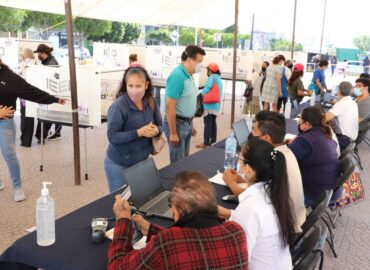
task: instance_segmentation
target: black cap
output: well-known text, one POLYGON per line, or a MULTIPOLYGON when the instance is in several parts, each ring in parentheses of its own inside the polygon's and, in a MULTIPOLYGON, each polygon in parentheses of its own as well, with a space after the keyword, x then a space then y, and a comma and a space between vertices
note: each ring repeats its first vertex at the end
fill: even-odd
POLYGON ((33 52, 36 53, 43 53, 41 52, 47 53, 51 53, 49 52, 53 51, 53 48, 48 46, 45 44, 40 44, 39 46, 38 44, 37 50, 33 52))

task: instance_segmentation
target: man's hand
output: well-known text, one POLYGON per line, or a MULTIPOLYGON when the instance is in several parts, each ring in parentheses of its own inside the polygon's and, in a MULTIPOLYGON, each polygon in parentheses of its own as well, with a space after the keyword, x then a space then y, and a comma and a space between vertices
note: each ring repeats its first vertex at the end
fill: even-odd
POLYGON ((194 136, 198 135, 197 134, 197 130, 193 127, 192 126, 192 131, 191 135, 194 136))
POLYGON ((174 145, 178 145, 179 143, 179 138, 177 134, 170 134, 170 143, 174 145))
POLYGON ((59 98, 59 99, 58 103, 62 105, 65 105, 67 103, 68 99, 63 98, 59 98))
POLYGON ((15 109, 14 111, 12 106, 0 106, 0 119, 7 119, 13 117, 14 115, 15 109))
POLYGON ((141 215, 133 215, 132 218, 133 221, 137 223, 140 228, 141 231, 143 235, 147 236, 150 227, 150 223, 144 219, 141 215))
POLYGON ((229 186, 233 184, 241 183, 245 183, 244 179, 238 174, 236 170, 225 170, 223 174, 223 179, 226 185, 229 186))
POLYGON ((117 220, 122 218, 126 218, 130 220, 131 220, 131 209, 129 203, 125 200, 122 199, 120 195, 116 195, 115 198, 115 203, 113 207, 113 211, 117 220))

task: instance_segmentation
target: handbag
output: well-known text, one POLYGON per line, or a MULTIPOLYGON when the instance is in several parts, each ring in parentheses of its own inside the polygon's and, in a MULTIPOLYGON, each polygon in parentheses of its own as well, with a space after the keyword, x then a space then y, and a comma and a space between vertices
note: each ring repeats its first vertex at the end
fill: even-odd
POLYGON ((364 199, 364 189, 361 180, 360 173, 358 172, 354 172, 345 182, 343 185, 343 189, 342 196, 336 201, 335 205, 336 209, 344 207, 361 200, 364 199))
POLYGON ((220 103, 220 90, 217 84, 214 80, 214 77, 213 79, 213 83, 212 87, 209 92, 204 95, 203 98, 203 102, 204 104, 215 103, 220 103))
POLYGON ((203 100, 203 96, 200 92, 200 94, 198 94, 196 104, 196 108, 195 112, 194 117, 202 117, 203 113, 204 113, 203 100))
MULTIPOLYGON (((165 146, 167 142, 166 136, 165 135, 163 131, 162 134, 160 136, 154 137, 152 139, 152 145, 153 149, 151 153, 153 155, 155 155, 161 152, 165 146)), ((148 99, 148 102, 154 116, 155 108, 155 102, 153 97, 151 95, 148 99)))
POLYGON ((249 83, 248 83, 243 95, 246 99, 247 97, 247 102, 250 102, 252 100, 253 96, 253 88, 251 84, 249 83))
POLYGON ((320 89, 318 87, 315 82, 311 82, 309 86, 308 85, 308 90, 315 91, 315 93, 317 96, 320 92, 320 89))

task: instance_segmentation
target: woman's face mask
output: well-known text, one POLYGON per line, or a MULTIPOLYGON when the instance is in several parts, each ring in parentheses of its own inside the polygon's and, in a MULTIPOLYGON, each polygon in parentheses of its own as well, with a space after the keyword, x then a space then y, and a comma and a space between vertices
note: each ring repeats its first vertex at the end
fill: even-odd
POLYGON ((138 103, 144 97, 146 89, 148 85, 146 84, 148 84, 144 78, 138 74, 133 74, 128 76, 127 81, 127 92, 129 97, 134 103, 138 103))

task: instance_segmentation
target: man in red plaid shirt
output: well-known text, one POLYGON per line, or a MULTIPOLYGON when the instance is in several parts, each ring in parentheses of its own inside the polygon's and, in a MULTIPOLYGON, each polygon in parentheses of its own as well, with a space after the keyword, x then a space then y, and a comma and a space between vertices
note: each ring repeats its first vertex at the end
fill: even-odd
POLYGON ((114 236, 108 252, 109 258, 108 269, 183 269, 248 269, 248 259, 246 237, 242 227, 234 222, 221 223, 217 216, 217 204, 215 190, 206 177, 196 172, 184 172, 177 175, 170 202, 173 213, 175 223, 172 227, 167 229, 147 222, 144 218, 138 215, 131 216, 130 205, 117 195, 113 210, 117 220, 115 225, 114 236), (131 220, 135 221, 139 226, 143 234, 147 236, 147 243, 145 248, 135 251, 132 244, 133 228, 131 220))

